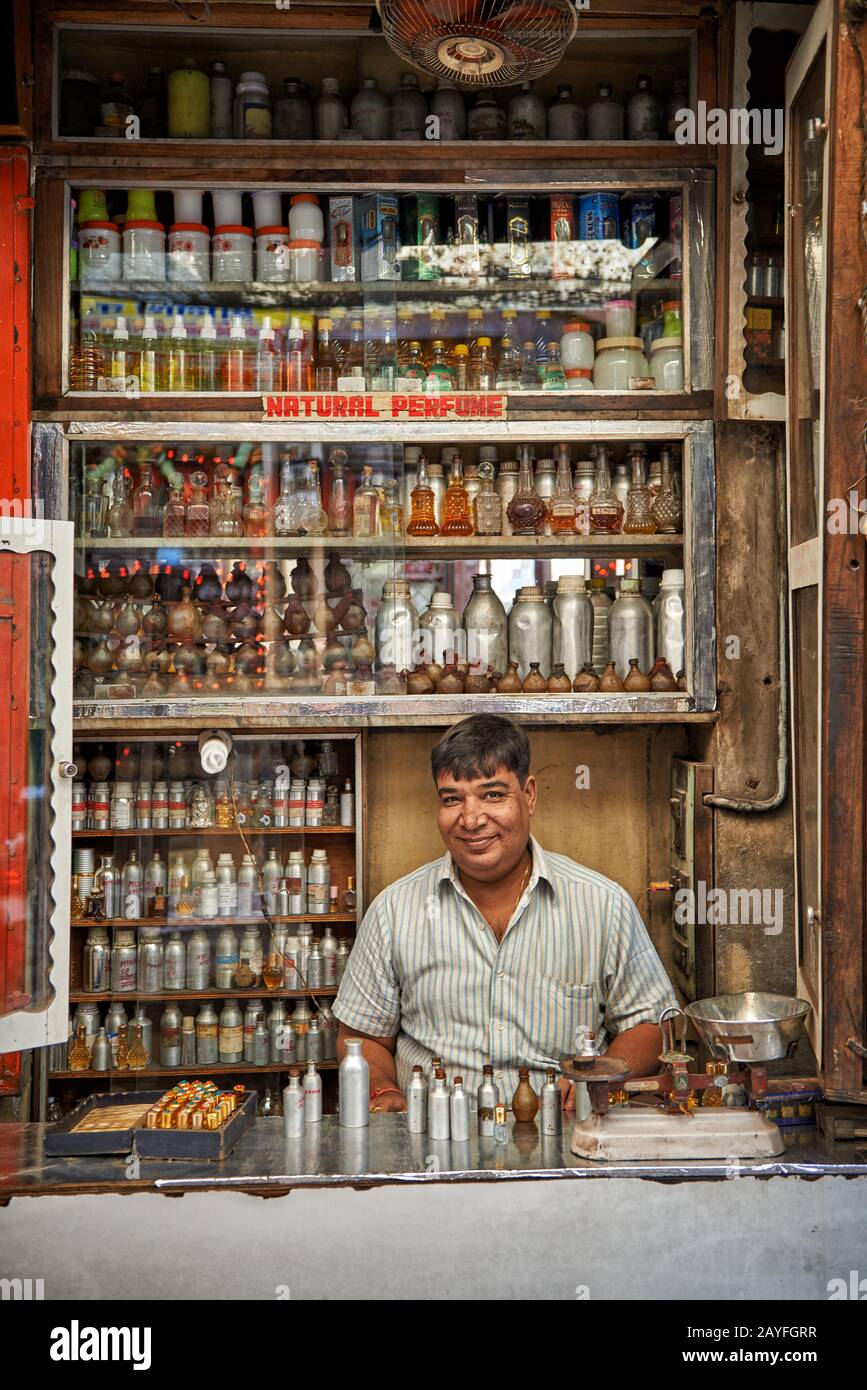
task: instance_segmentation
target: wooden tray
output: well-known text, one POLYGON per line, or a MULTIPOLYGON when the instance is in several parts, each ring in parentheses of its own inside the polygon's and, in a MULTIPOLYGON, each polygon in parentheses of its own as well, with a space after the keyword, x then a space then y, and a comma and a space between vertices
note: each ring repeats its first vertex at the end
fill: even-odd
POLYGON ((61 1156, 128 1153, 132 1151, 134 1129, 127 1114, 119 1115, 117 1127, 110 1129, 76 1131, 75 1128, 85 1116, 98 1109, 116 1109, 120 1107, 140 1106, 142 1114, 165 1093, 163 1089, 132 1092, 100 1093, 88 1095, 67 1115, 47 1132, 44 1139, 44 1154, 61 1156))
POLYGON ((87 1096, 61 1121, 45 1134, 44 1151, 47 1155, 62 1156, 135 1153, 141 1158, 189 1160, 221 1160, 229 1154, 242 1136, 255 1123, 258 1097, 255 1091, 249 1092, 225 1125, 214 1131, 172 1130, 149 1130, 143 1127, 145 1111, 165 1093, 164 1089, 133 1092, 101 1093, 87 1096), (115 1109, 119 1110, 117 1127, 105 1129, 75 1130, 81 1121, 93 1111, 115 1109), (140 1122, 130 1114, 133 1108, 140 1113, 140 1122))

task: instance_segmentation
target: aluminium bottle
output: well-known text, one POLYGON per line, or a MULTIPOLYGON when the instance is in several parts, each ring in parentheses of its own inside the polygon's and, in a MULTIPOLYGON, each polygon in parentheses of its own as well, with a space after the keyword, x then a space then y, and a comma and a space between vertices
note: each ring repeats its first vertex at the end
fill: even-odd
POLYGON ((269 1035, 265 1021, 264 1014, 260 1011, 257 1016, 253 1035, 252 1054, 251 1060, 254 1066, 264 1066, 268 1064, 269 1058, 269 1035))
POLYGON ((145 994, 157 994, 163 991, 165 945, 159 928, 141 928, 139 934, 138 959, 138 990, 145 994))
POLYGON ((239 963, 239 947, 238 938, 232 927, 226 926, 219 931, 216 937, 214 953, 214 982, 216 989, 227 990, 232 988, 235 972, 239 963))
POLYGON ((151 1066, 153 1059, 153 1024, 143 1004, 138 1003, 129 1025, 130 1032, 134 1037, 136 1028, 140 1029, 141 1044, 145 1053, 147 1066, 151 1066))
POLYGON ((450 1098, 445 1076, 445 1072, 441 1068, 437 1068, 434 1077, 433 1085, 429 1095, 428 1128, 428 1133, 431 1139, 436 1140, 447 1139, 451 1138, 451 1115, 450 1098))
POLYGON ((337 1021, 330 1007, 320 1000, 319 1007, 319 1018, 322 1034, 322 1061, 337 1061, 337 1021))
POLYGON ((591 580, 590 601, 593 611, 593 627, 591 660, 596 674, 601 677, 609 661, 609 639, 608 624, 612 602, 606 591, 606 580, 602 577, 595 577, 591 580))
POLYGON ((237 915, 242 918, 258 915, 260 906, 258 876, 255 861, 251 854, 244 854, 237 878, 237 915))
POLYGON ((666 138, 665 119, 662 104, 653 91, 653 83, 651 77, 641 74, 637 80, 636 91, 631 95, 627 105, 626 116, 626 135, 629 140, 646 141, 658 141, 666 138))
POLYGON ((474 575, 472 592, 463 613, 463 626, 466 634, 467 658, 471 666, 477 665, 484 669, 489 666, 503 675, 508 667, 508 621, 505 609, 492 587, 491 575, 474 575))
POLYGON ((547 108, 547 139, 552 140, 576 141, 584 139, 586 126, 584 107, 574 102, 572 85, 562 84, 558 86, 556 97, 547 108))
POLYGON ((314 914, 327 914, 329 910, 331 872, 327 851, 323 849, 315 849, 312 854, 307 876, 307 912, 314 914))
POLYGON ((439 78, 436 91, 430 96, 430 112, 439 118, 439 141, 465 140, 466 136, 466 108, 464 96, 450 80, 439 78))
POLYGON ((347 1038, 345 1045, 346 1051, 339 1068, 339 1123, 342 1128, 365 1128, 369 1123, 369 1066, 362 1053, 362 1039, 347 1038))
POLYGON ((455 1076, 450 1097, 450 1124, 452 1140, 462 1142, 469 1139, 469 1098, 463 1086, 463 1080, 462 1076, 455 1076))
POLYGON ((236 1000, 227 998, 220 1013, 218 1038, 220 1063, 230 1064, 241 1063, 244 1059, 244 1031, 241 1011, 236 1000))
POLYGON ((548 1068, 546 1072, 546 1080, 541 1089, 541 1120, 540 1127, 542 1135, 553 1136, 562 1134, 562 1097, 554 1069, 548 1068))
POLYGON ((528 675, 531 663, 537 662, 542 675, 547 679, 551 672, 553 625, 553 615, 544 598, 542 590, 537 586, 521 586, 508 618, 509 649, 509 660, 518 663, 518 671, 522 680, 528 675))
POLYGON ((137 950, 134 929, 116 928, 114 934, 114 941, 111 954, 111 988, 113 993, 134 992, 137 987, 137 950))
POLYGON ((410 584, 404 580, 385 580, 383 587, 383 597, 375 619, 375 641, 378 662, 382 666, 393 665, 398 672, 411 669, 414 664, 413 651, 414 640, 419 628, 419 615, 411 597, 410 584))
POLYGON ((491 1064, 484 1064, 483 1069, 483 1078, 477 1092, 477 1122, 479 1137, 494 1138, 495 1110, 500 1101, 498 1088, 493 1076, 493 1068, 491 1064))
POLYGON ((131 850, 121 873, 121 895, 122 915, 127 920, 139 920, 143 914, 143 883, 142 866, 138 858, 137 852, 131 850))
POLYGON ((402 72, 400 86, 392 98, 391 118, 392 124, 392 138, 399 141, 412 141, 424 139, 426 118, 428 110, 426 97, 419 87, 418 78, 414 72, 402 72))
POLYGON ((98 993, 108 991, 111 971, 111 951, 108 934, 104 927, 89 927, 84 948, 83 975, 82 987, 85 992, 98 993))
POLYGON ((388 97, 378 86, 376 79, 372 77, 365 77, 359 90, 352 99, 350 106, 351 127, 362 135, 364 140, 375 141, 389 140, 390 136, 391 114, 391 105, 388 97))
POLYGON ((171 933, 170 938, 165 948, 164 971, 164 987, 165 991, 174 990, 182 990, 186 988, 186 951, 180 932, 176 931, 171 933))
POLYGON ((672 671, 676 673, 685 668, 685 616, 684 573, 683 569, 664 569, 661 579, 659 590, 653 605, 656 637, 655 650, 658 657, 664 657, 672 671))
POLYGON ((573 680, 585 663, 590 661, 592 652, 593 622, 593 610, 583 576, 565 575, 560 577, 553 603, 553 664, 562 663, 569 678, 573 680))
POLYGON ((305 1125, 305 1093, 301 1083, 301 1075, 298 1068, 292 1067, 289 1073, 289 1081, 283 1092, 283 1126, 284 1138, 298 1138, 303 1136, 305 1125))
POLYGON ((318 1015, 314 1015, 311 1019, 308 1028, 306 1038, 306 1056, 308 1061, 323 1061, 323 1032, 318 1015))
POLYGON ((210 984, 212 964, 212 958, 210 938, 207 932, 202 928, 198 928, 189 935, 186 945, 186 989, 207 989, 210 984))
POLYGON ((179 1007, 173 1003, 167 1003, 161 1013, 159 1028, 159 1055, 160 1065, 171 1067, 180 1066, 181 1060, 181 1039, 182 1015, 179 1007))
POLYGON ((199 1065, 217 1063, 219 1059, 219 1021, 214 1006, 209 1003, 205 1003, 199 1008, 196 1018, 195 1030, 196 1036, 196 1060, 199 1065))
POLYGON ((424 640, 424 650, 420 659, 426 662, 432 661, 441 665, 446 664, 448 653, 455 653, 459 655, 459 643, 463 640, 456 635, 462 631, 462 622, 453 605, 451 595, 445 592, 433 592, 428 609, 421 616, 419 623, 419 632, 430 634, 424 640))
POLYGON ((309 1060, 303 1081, 304 1085, 304 1124, 311 1124, 320 1122, 322 1118, 322 1079, 316 1068, 315 1060, 309 1060))
POLYGON ((422 1067, 415 1064, 406 1092, 407 1102, 407 1128, 410 1133, 425 1133, 427 1129, 428 1109, 428 1089, 422 1067))
POLYGON ((622 579, 618 596, 610 610, 608 625, 610 660, 614 662, 617 673, 623 680, 629 673, 630 659, 637 659, 641 672, 649 672, 654 663, 655 653, 653 612, 650 605, 641 595, 641 581, 636 579, 622 579))
POLYGON ((106 1072, 110 1070, 112 1065, 112 1049, 104 1027, 101 1027, 93 1045, 90 1065, 91 1071, 106 1072))

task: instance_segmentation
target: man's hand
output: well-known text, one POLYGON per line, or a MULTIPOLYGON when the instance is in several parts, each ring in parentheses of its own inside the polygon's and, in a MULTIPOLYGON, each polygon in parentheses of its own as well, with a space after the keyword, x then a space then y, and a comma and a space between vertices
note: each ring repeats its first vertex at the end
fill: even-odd
POLYGON ((405 1096, 400 1091, 389 1091, 383 1094, 371 1099, 370 1106, 371 1113, 384 1112, 388 1113, 395 1112, 404 1112, 408 1108, 405 1096))
POLYGON ((569 1077, 562 1076, 558 1079, 558 1083, 561 1093, 562 1107, 565 1112, 575 1112, 575 1084, 569 1077))

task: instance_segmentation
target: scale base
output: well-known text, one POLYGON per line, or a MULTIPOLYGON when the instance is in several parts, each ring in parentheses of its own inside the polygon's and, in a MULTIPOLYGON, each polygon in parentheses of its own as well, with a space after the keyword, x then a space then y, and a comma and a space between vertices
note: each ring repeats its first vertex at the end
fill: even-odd
POLYGON ((574 1126, 570 1145, 572 1153, 584 1158, 600 1161, 636 1160, 760 1158, 777 1156, 785 1150, 779 1127, 758 1112, 747 1108, 716 1108, 704 1111, 698 1109, 690 1115, 671 1115, 657 1109, 623 1108, 610 1109, 603 1117, 594 1114, 574 1126))

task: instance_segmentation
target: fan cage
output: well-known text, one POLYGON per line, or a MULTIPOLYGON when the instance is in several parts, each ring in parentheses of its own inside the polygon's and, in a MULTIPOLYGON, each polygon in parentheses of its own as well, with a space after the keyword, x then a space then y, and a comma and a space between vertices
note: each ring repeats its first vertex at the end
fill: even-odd
POLYGON ((376 0, 385 38, 398 56, 428 74, 470 88, 498 87, 513 85, 545 75, 559 63, 577 28, 578 12, 574 0, 376 0))

